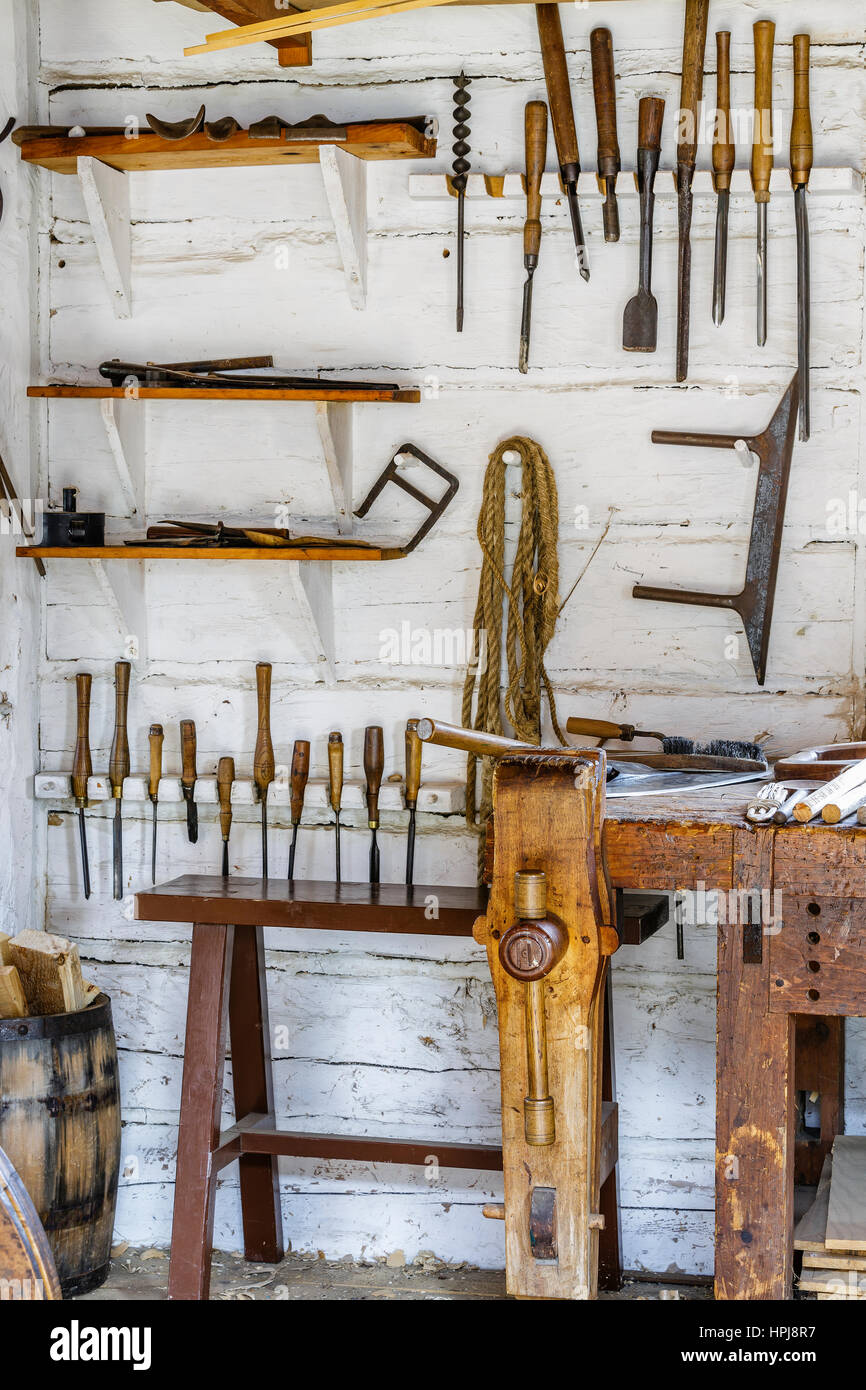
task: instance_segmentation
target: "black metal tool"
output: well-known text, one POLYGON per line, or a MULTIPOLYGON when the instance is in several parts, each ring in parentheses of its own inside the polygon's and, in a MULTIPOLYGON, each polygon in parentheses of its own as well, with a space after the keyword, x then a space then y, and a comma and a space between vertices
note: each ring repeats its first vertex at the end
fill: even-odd
POLYGON ((743 623, 758 683, 764 685, 775 590, 799 400, 798 377, 795 373, 766 430, 757 436, 671 431, 652 431, 653 443, 733 449, 740 448, 742 442, 760 459, 744 587, 738 594, 723 594, 637 585, 632 589, 635 598, 727 609, 738 613, 743 623))
POLYGON ((293 880, 298 829, 300 825, 303 812, 305 790, 309 774, 310 758, 310 743, 305 740, 295 740, 293 751, 290 779, 290 802, 292 830, 288 869, 288 880, 293 880))
POLYGON ((804 442, 810 438, 810 256, 807 191, 813 160, 813 143, 809 87, 810 37, 806 34, 796 34, 793 40, 794 64, 794 105, 790 138, 791 177, 794 194, 797 254, 798 358, 798 373, 800 385, 799 439, 804 442))
POLYGON ((454 80, 454 103, 453 116, 455 121, 453 132, 455 139, 452 149, 455 157, 452 163, 453 175, 450 183, 458 202, 457 237, 457 291, 456 332, 462 332, 464 319, 464 223, 466 186, 470 162, 466 157, 471 148, 467 141, 470 130, 468 120, 471 95, 466 90, 471 81, 462 71, 454 80))
POLYGON ((679 137, 677 147, 678 243, 678 287, 676 381, 685 381, 688 374, 690 311, 692 188, 698 142, 698 111, 702 98, 704 62, 709 6, 709 0, 686 0, 679 114, 679 137))
POLYGON ((188 838, 191 843, 196 843, 198 836, 198 816, 195 798, 195 784, 197 779, 196 762, 196 750, 197 744, 195 723, 191 720, 182 720, 180 724, 182 760, 181 786, 186 807, 188 838))
POLYGON ((152 884, 156 882, 158 804, 159 789, 162 767, 162 752, 164 737, 163 725, 153 724, 149 731, 149 773, 148 794, 152 804, 152 884))
POLYGON ((441 517, 458 490, 459 483, 456 477, 411 443, 404 443, 395 453, 354 514, 362 519, 388 483, 392 482, 429 510, 429 515, 408 543, 400 547, 385 551, 382 558, 401 558, 411 553, 441 517), (408 459, 414 459, 421 463, 445 480, 448 486, 440 498, 436 502, 400 475, 400 466, 408 459))
POLYGON ((47 547, 104 546, 105 512, 86 513, 77 511, 77 487, 65 487, 62 492, 63 502, 62 510, 46 510, 43 515, 42 545, 47 547))
POLYGON ((606 242, 617 242, 621 236, 615 188, 621 164, 617 133, 614 62, 611 31, 601 26, 592 30, 590 37, 591 56, 598 137, 597 169, 599 179, 604 188, 603 218, 604 238, 606 242))
POLYGON ((132 377, 143 387, 173 386, 217 390, 318 390, 322 389, 353 394, 360 390, 395 391, 400 389, 396 382, 376 382, 289 375, 274 373, 270 375, 244 375, 241 371, 257 365, 256 359, 241 359, 239 367, 230 366, 231 359, 224 359, 226 365, 220 369, 203 364, 178 365, 149 363, 144 364, 112 359, 99 364, 99 373, 116 388, 123 388, 132 377))
POLYGON ((731 180, 736 161, 736 151, 734 143, 730 111, 730 31, 719 31, 716 35, 717 59, 717 86, 716 111, 712 150, 713 184, 717 197, 714 257, 713 304, 713 321, 717 326, 723 322, 725 309, 729 206, 731 180))
MULTIPOLYGON (((578 200, 578 183, 580 172, 579 148, 558 3, 541 3, 535 7, 546 87, 562 184, 566 192, 576 251, 576 263, 580 276, 587 282, 590 274, 578 200)), ((543 171, 545 149, 541 150, 541 167, 543 171)), ((546 117, 544 131, 544 145, 546 149, 546 117)), ((529 171, 529 156, 527 152, 527 175, 529 171)), ((531 219, 539 214, 527 213, 531 219)))
POLYGON ((342 734, 336 731, 329 734, 328 749, 329 773, 329 797, 331 806, 335 813, 335 880, 337 884, 341 883, 341 865, 340 822, 344 753, 342 734))
POLYGON ((109 780, 115 807, 113 830, 113 895, 115 900, 123 899, 122 805, 123 783, 130 771, 130 759, 127 729, 127 714, 130 672, 131 668, 129 661, 120 661, 115 664, 115 724, 109 763, 109 780))
POLYGON ((270 702, 272 667, 270 663, 261 662, 256 664, 257 706, 258 723, 254 759, 254 780, 259 794, 261 806, 262 854, 262 876, 265 881, 268 877, 268 851, 267 806, 268 790, 275 776, 275 761, 270 729, 270 702))
POLYGON ((85 898, 89 900, 91 889, 84 813, 88 803, 88 779, 92 772, 92 766, 89 736, 90 703, 92 679, 90 673, 78 673, 76 677, 77 731, 71 782, 72 791, 79 814, 79 825, 84 893, 85 898))
POLYGON ((365 731, 363 761, 366 780, 366 800, 368 812, 368 826, 371 832, 371 841, 369 863, 369 880, 371 884, 378 884, 380 880, 380 858, 377 840, 377 833, 379 825, 379 814, 378 801, 384 767, 384 754, 383 731, 381 726, 369 726, 365 731))
POLYGON ((235 767, 233 757, 221 757, 218 762, 217 777, 218 794, 220 810, 219 814, 222 839, 222 877, 229 877, 229 839, 232 822, 231 796, 233 783, 235 779, 235 767))
POLYGON ((657 302, 651 291, 653 235, 654 185, 660 157, 661 134, 665 103, 663 98, 648 96, 640 99, 639 109, 637 171, 640 200, 640 243, 639 286, 637 294, 628 301, 623 314, 623 348, 628 351, 656 351, 658 312, 657 302))
POLYGON ((410 815, 407 836, 406 883, 409 887, 413 884, 416 829, 416 812, 420 783, 422 754, 423 746, 418 736, 418 719, 410 719, 407 723, 405 737, 406 770, 405 777, 405 802, 410 815))
POLYGON ((541 182, 546 156, 547 132, 547 108, 543 102, 533 101, 526 104, 525 113, 526 211, 523 240, 526 280, 524 285, 520 335, 519 369, 522 374, 528 372, 533 278, 538 263, 541 240, 541 182))

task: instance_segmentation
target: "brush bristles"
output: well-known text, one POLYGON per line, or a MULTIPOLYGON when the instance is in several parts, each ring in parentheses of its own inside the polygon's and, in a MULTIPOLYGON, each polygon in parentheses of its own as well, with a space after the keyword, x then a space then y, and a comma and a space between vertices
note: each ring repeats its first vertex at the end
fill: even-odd
POLYGON ((751 742, 718 739, 702 744, 682 736, 671 736, 662 740, 663 752, 673 755, 696 754, 745 759, 764 762, 765 758, 760 746, 751 742))

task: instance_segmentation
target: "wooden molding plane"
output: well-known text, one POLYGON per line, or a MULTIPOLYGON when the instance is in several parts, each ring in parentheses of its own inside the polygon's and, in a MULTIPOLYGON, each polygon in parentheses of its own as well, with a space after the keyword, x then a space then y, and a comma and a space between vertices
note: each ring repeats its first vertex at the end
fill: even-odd
POLYGON ((476 921, 474 939, 486 946, 498 1004, 501 1074, 507 1292, 518 1297, 579 1300, 597 1297, 601 1178, 603 1007, 607 960, 619 944, 614 922, 615 903, 605 871, 601 845, 606 761, 602 750, 583 752, 540 752, 507 754, 496 763, 493 788, 495 847, 491 892, 487 913, 476 921))
MULTIPOLYGON (((238 26, 244 26, 257 21, 273 19, 275 15, 273 0, 207 0, 206 4, 198 0, 176 0, 187 8, 205 12, 212 12, 238 26)), ((269 41, 278 52, 280 66, 287 67, 312 65, 312 34, 306 34, 275 39, 269 41)), ((300 7, 286 4, 280 11, 284 18, 299 11, 300 7)), ((164 0, 155 0, 160 4, 164 0)))

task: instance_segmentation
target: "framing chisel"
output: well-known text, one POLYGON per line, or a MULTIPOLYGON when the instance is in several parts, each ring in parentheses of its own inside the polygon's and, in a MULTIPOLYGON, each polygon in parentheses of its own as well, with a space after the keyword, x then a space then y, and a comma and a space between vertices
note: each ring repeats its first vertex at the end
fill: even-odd
MULTIPOLYGON (((582 278, 588 282, 590 274, 578 200, 578 180, 580 172, 579 150, 558 4, 553 3, 535 5, 546 87, 562 184, 566 192, 576 251, 577 267, 582 278)), ((543 171, 546 150, 546 116, 545 112, 541 167, 543 171)), ((527 131, 527 194, 529 179, 529 152, 527 131)), ((528 103, 527 118, 530 107, 544 103, 528 103)), ((531 217, 539 214, 527 213, 531 217)))
POLYGON ((685 381, 688 375, 690 308, 692 189, 698 142, 698 111, 702 97, 704 62, 709 6, 709 0, 686 0, 677 154, 678 242, 678 285, 676 381, 685 381))
POLYGON ((90 898, 91 888, 84 812, 88 804, 88 779, 92 772, 92 766, 89 736, 90 702, 92 679, 90 673, 78 673, 76 679, 77 729, 71 784, 76 807, 78 811, 84 892, 85 899, 90 898))
POLYGON ((292 831, 288 868, 288 880, 293 880, 298 829, 302 818, 305 790, 309 774, 310 758, 310 743, 305 740, 296 740, 294 744, 290 777, 290 800, 292 831))
POLYGON ((623 314, 623 348, 627 351, 655 352, 657 346, 658 306, 651 289, 652 271, 654 195, 655 179, 660 157, 661 136, 665 105, 663 97, 645 96, 639 101, 637 177, 640 200, 640 234, 639 285, 637 293, 628 301, 623 314))
POLYGON ((547 109, 544 102, 534 101, 526 103, 525 112, 526 204, 526 218, 524 226, 524 266, 526 270, 521 321, 519 359, 519 371, 525 374, 528 370, 533 275, 538 263, 541 240, 541 180, 546 157, 547 133, 547 109))
POLYGON ((757 308, 757 344, 764 347, 767 337, 767 282, 768 238, 767 220, 771 177, 773 166, 772 75, 775 26, 771 20, 761 20, 754 23, 755 87, 753 141, 751 161, 751 182, 756 202, 757 308))
POLYGON ((113 895, 116 900, 123 899, 122 811, 123 780, 130 774, 130 759, 127 729, 127 714, 130 672, 130 662, 120 661, 115 664, 115 725, 109 759, 109 780, 115 807, 113 830, 113 895))
POLYGON ((150 755, 148 793, 152 806, 152 883, 156 883, 157 822, 158 814, 158 797, 162 766, 162 753, 164 734, 162 725, 154 724, 149 729, 149 751, 150 755))
POLYGON ((232 811, 231 802, 232 786, 235 779, 235 766, 233 757, 221 757, 218 762, 217 781, 219 804, 219 816, 222 839, 222 866, 221 870, 223 877, 229 877, 229 839, 232 822, 232 811))
POLYGON ((378 800, 384 766, 383 730, 381 726, 369 726, 365 731, 363 761, 366 780, 366 800, 368 812, 368 826, 371 832, 371 840, 369 864, 369 880, 371 884, 378 884, 380 880, 380 858, 377 840, 377 832, 379 825, 379 815, 378 800))
POLYGON ((621 168, 620 152, 617 135, 614 62, 611 31, 600 26, 592 30, 590 37, 591 59, 598 140, 597 161, 598 179, 604 190, 603 217, 604 238, 606 242, 619 242, 620 229, 616 191, 616 181, 621 168))
POLYGON ((794 75, 794 104, 790 140, 791 179, 793 184, 797 245, 798 363, 800 400, 799 413, 799 439, 804 442, 810 438, 810 257, 807 190, 813 159, 813 144, 809 85, 810 37, 806 34, 796 34, 793 39, 794 75))
POLYGON ((262 834, 262 877, 267 880, 268 872, 267 807, 268 788, 274 779, 275 771, 274 754, 270 729, 270 700, 272 667, 270 663, 259 662, 256 667, 258 722, 254 761, 254 781, 260 797, 262 834))
POLYGON ((409 887, 413 884, 415 840, 416 836, 416 809, 420 785, 422 753, 423 747, 417 732, 419 720, 411 718, 407 723, 405 737, 406 770, 405 775, 405 803, 410 815, 407 836, 406 883, 409 887))
POLYGON ((341 884, 341 869, 340 818, 343 776, 344 747, 341 733, 335 731, 329 734, 328 747, 329 779, 329 796, 331 806, 335 813, 335 863, 336 883, 341 884))
POLYGON ((182 764, 181 786, 186 807, 188 838, 191 843, 196 843, 198 836, 198 815, 195 800, 195 784, 197 779, 196 762, 196 752, 197 744, 195 723, 191 720, 182 720, 180 724, 182 764))
POLYGON ((736 151, 732 136, 732 127, 730 111, 730 31, 717 31, 716 36, 717 62, 717 87, 716 110, 712 152, 712 179, 717 198, 715 236, 712 318, 717 327, 723 322, 725 310, 729 209, 731 180, 736 161, 736 151))

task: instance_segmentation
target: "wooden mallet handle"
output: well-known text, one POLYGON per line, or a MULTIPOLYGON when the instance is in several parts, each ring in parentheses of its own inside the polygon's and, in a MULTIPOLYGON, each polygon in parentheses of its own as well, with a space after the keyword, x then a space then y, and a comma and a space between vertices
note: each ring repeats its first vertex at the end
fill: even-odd
POLYGON ((182 771, 181 780, 182 786, 188 789, 193 787, 197 778, 196 763, 197 740, 195 723, 191 720, 182 720, 180 724, 182 764, 182 771))
POLYGON ((541 181, 546 157, 547 135, 547 107, 543 101, 531 101, 526 104, 525 111, 526 208, 526 219, 524 227, 524 257, 537 257, 540 251, 541 235, 541 181))
POLYGON ((115 664, 116 691, 115 696, 115 728, 110 752, 109 771, 109 779, 113 797, 117 799, 121 798, 123 781, 130 774, 130 759, 127 728, 127 713, 130 673, 130 662, 120 661, 115 664))
POLYGON ((717 31, 716 36, 717 62, 716 111, 712 151, 713 185, 716 192, 730 189, 732 173, 735 167, 736 151, 732 138, 730 110, 730 43, 731 35, 729 31, 717 31))
POLYGON ((365 730, 363 762, 366 779, 366 799, 368 811, 368 824, 371 829, 377 828, 379 823, 378 799, 384 767, 383 731, 381 726, 369 726, 365 730))
POLYGON ((790 139, 791 180, 794 186, 808 186, 813 161, 813 141, 810 105, 810 81, 809 74, 810 52, 810 37, 806 34, 796 34, 793 39, 794 79, 794 103, 790 139))
POLYGON ((218 762, 217 775, 217 782, 220 811, 219 815, 221 834, 224 841, 228 841, 232 822, 231 794, 233 783, 235 779, 235 766, 233 757, 221 757, 218 762))
POLYGON ((258 722, 254 761, 254 781, 261 797, 266 796, 269 785, 273 782, 275 771, 274 752, 271 738, 270 723, 270 704, 272 667, 270 663, 259 662, 256 667, 258 722))
POLYGON ((418 736, 418 719, 410 719, 407 723, 405 737, 406 770, 405 779, 405 800, 408 809, 415 809, 420 788, 422 755, 423 746, 418 736))
POLYGON ((755 89, 753 140, 751 162, 751 180, 756 202, 768 202, 770 198, 770 180, 774 162, 773 146, 772 99, 772 75, 775 26, 771 20, 761 20, 754 23, 755 89))
POLYGON ((331 807, 336 813, 340 812, 343 781, 344 747, 341 733, 335 731, 329 734, 328 747, 329 779, 329 794, 331 807))
POLYGON ((77 803, 83 806, 87 803, 88 779, 92 772, 92 765, 89 738, 89 728, 92 676, 88 673, 78 673, 76 677, 77 731, 73 762, 72 779, 72 791, 77 803))
POLYGON ((309 774, 310 760, 310 743, 305 740, 296 740, 293 747, 293 752, 290 777, 290 797, 291 819, 293 825, 299 824, 303 810, 305 790, 309 774))
POLYGON ((592 30, 590 37, 591 58, 598 137, 598 171, 601 178, 616 176, 621 168, 620 153, 617 135, 613 49, 611 32, 608 28, 600 27, 592 30))
POLYGON ((153 724, 149 731, 149 774, 148 793, 151 800, 158 799, 159 785, 161 776, 164 733, 163 726, 159 724, 153 724))
POLYGON ((469 730, 440 721, 425 718, 418 721, 418 734, 421 741, 465 751, 476 756, 504 756, 526 752, 538 753, 544 751, 533 745, 482 731, 469 730))
POLYGON ((665 99, 655 96, 641 97, 639 104, 638 141, 639 149, 655 152, 660 151, 661 137, 665 107, 665 99))
POLYGON ((686 0, 679 119, 680 126, 677 150, 677 163, 694 169, 696 161, 698 134, 697 126, 698 110, 702 98, 704 62, 710 0, 686 0))

